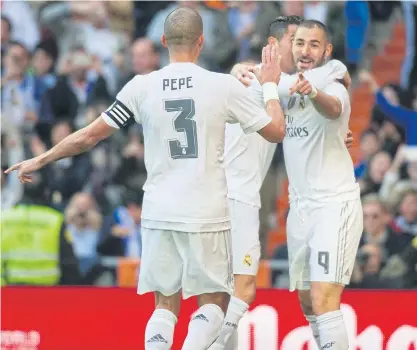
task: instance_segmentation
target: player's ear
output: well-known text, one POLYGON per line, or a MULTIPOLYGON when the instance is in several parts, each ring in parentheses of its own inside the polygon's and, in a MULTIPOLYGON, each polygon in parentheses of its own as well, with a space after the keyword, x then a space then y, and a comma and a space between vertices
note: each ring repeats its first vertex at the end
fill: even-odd
POLYGON ((327 60, 331 57, 333 49, 333 48, 332 44, 328 43, 325 50, 325 56, 326 60, 327 60))
POLYGON ((168 48, 168 46, 166 38, 164 34, 162 34, 161 38, 161 42, 163 46, 163 47, 168 48))
POLYGON ((198 39, 198 44, 200 48, 201 49, 203 45, 204 41, 204 34, 201 34, 199 38, 198 39))

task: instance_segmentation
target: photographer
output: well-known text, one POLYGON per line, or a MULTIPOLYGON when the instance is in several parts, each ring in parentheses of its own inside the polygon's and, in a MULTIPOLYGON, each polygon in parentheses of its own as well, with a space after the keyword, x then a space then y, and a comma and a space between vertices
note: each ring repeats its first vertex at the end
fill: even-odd
POLYGON ((102 223, 102 216, 90 194, 81 192, 75 194, 71 199, 69 204, 65 212, 65 218, 68 225, 67 227, 74 249, 75 256, 76 256, 81 273, 85 276, 96 265, 97 259, 97 254, 96 252, 99 235, 102 223))

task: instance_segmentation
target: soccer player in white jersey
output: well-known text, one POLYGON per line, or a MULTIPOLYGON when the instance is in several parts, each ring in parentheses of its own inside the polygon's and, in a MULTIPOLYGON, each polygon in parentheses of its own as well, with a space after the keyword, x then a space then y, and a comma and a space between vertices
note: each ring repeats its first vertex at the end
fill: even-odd
MULTIPOLYGON (((352 160, 343 142, 348 126, 351 110, 349 94, 345 87, 337 81, 322 88, 307 79, 307 71, 323 65, 331 54, 332 48, 326 26, 319 21, 306 20, 297 27, 293 45, 294 61, 299 72, 298 80, 290 88, 291 97, 285 110, 287 129, 306 131, 302 133, 287 133, 283 143, 285 161, 289 182, 290 210, 287 222, 287 235, 290 269, 290 290, 297 290, 302 309, 311 326, 316 341, 320 349, 339 350, 347 350, 349 346, 347 334, 340 306, 341 298, 345 285, 349 283, 359 242, 363 228, 363 217, 359 187, 355 180, 352 160)), ((284 95, 288 91, 282 78, 280 92, 284 95)))
POLYGON ((215 340, 222 325, 233 286, 230 251, 230 222, 228 210, 226 178, 223 166, 225 124, 237 122, 246 133, 257 132, 271 142, 281 142, 285 134, 285 119, 278 99, 277 86, 281 72, 275 47, 267 46, 263 52, 261 79, 265 92, 265 106, 259 107, 248 90, 232 76, 209 72, 196 65, 204 41, 202 20, 198 13, 188 8, 178 8, 166 17, 162 44, 168 48, 171 63, 163 69, 146 75, 134 77, 118 94, 116 100, 101 117, 88 126, 74 133, 50 150, 39 156, 11 167, 6 172, 17 170, 21 182, 31 182, 31 173, 56 160, 78 154, 91 148, 118 129, 136 121, 143 125, 145 145, 145 160, 148 176, 144 188, 145 192, 142 215, 142 254, 138 293, 155 292, 156 307, 145 329, 145 349, 170 349, 173 342, 173 334, 180 306, 181 292, 183 297, 198 296, 199 308, 190 322, 188 333, 182 350, 206 350, 215 340))
MULTIPOLYGON (((225 164, 232 229, 233 272, 235 276, 235 287, 234 294, 231 298, 223 327, 217 340, 209 349, 211 350, 232 349, 237 348, 237 326, 241 318, 254 300, 256 292, 256 275, 258 270, 260 255, 259 228, 260 189, 272 160, 276 145, 268 142, 257 135, 245 135, 238 125, 229 125, 226 127, 225 164)), ((295 73, 295 68, 292 52, 292 42, 298 25, 303 22, 303 18, 296 16, 279 16, 270 26, 268 43, 277 47, 281 56, 282 77, 289 73, 295 73)), ((232 74, 239 78, 242 83, 249 85, 259 99, 258 104, 263 105, 262 89, 258 82, 248 75, 249 71, 256 71, 254 66, 241 64, 234 67, 232 74)), ((318 84, 335 81, 330 75, 338 65, 331 62, 325 67, 320 67, 313 78, 318 80, 318 84)), ((281 102, 284 106, 289 97, 289 91, 286 92, 287 99, 281 98, 281 102)), ((346 68, 341 64, 345 69, 340 74, 345 74, 346 68)), ((346 138, 348 147, 350 139, 346 138)), ((351 79, 346 75, 345 80, 351 79)))

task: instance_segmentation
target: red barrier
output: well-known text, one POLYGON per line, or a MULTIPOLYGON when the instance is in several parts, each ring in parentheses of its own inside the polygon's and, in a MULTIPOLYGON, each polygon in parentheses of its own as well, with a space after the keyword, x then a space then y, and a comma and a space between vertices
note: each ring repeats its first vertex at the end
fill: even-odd
MULTIPOLYGON (((8 287, 2 289, 2 349, 27 350, 134 350, 143 349, 143 336, 146 323, 153 310, 153 295, 137 296, 134 289, 110 288, 21 288, 8 287)), ((351 343, 351 350, 417 350, 417 292, 409 291, 347 291, 344 296, 343 309, 351 343)), ((241 322, 239 332, 239 350, 312 350, 316 348, 311 339, 311 334, 299 309, 296 295, 286 291, 274 290, 258 290, 256 301, 248 314, 241 322)), ((179 321, 176 329, 174 350, 179 349, 186 333, 188 320, 196 305, 194 300, 184 302, 179 321)))

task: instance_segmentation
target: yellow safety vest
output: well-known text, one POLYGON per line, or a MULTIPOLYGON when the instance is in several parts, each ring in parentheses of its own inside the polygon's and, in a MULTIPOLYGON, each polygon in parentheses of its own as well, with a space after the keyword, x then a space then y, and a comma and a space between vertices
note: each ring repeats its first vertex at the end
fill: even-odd
POLYGON ((60 233, 64 218, 62 214, 55 210, 50 208, 41 206, 30 205, 28 206, 18 206, 1 213, 1 279, 2 285, 7 284, 54 285, 58 283, 60 277, 59 260, 59 251, 60 233))

